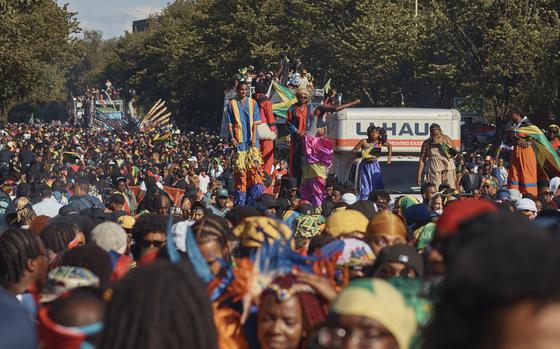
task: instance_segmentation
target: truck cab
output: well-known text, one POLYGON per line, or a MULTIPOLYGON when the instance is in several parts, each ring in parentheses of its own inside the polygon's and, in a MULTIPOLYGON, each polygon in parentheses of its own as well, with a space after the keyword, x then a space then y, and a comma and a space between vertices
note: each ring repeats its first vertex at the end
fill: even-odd
POLYGON ((384 179, 385 189, 390 193, 394 194, 419 192, 419 188, 416 183, 417 168, 422 144, 429 136, 429 129, 432 122, 440 125, 444 134, 448 135, 452 140, 455 147, 460 148, 461 143, 460 134, 461 120, 460 113, 455 109, 401 108, 350 108, 327 116, 328 134, 335 142, 335 149, 332 166, 330 172, 338 177, 340 181, 354 185, 356 189, 360 188, 358 167, 361 159, 356 157, 351 151, 360 140, 367 138, 366 130, 370 125, 381 126, 387 131, 388 140, 393 146, 392 165, 387 165, 387 154, 385 149, 379 159, 384 179))

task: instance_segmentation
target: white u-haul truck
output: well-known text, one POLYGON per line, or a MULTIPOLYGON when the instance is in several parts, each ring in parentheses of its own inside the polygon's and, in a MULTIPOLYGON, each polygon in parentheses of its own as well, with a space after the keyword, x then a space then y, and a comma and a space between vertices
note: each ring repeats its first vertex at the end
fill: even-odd
POLYGON ((422 142, 429 137, 429 128, 431 124, 436 123, 440 125, 443 133, 449 136, 453 141, 455 147, 460 150, 461 120, 460 112, 453 109, 405 108, 350 108, 327 116, 328 134, 335 142, 335 152, 330 173, 336 174, 339 180, 346 183, 351 182, 358 189, 360 185, 358 173, 358 167, 360 160, 351 151, 360 140, 367 138, 366 130, 371 124, 382 127, 387 131, 388 141, 392 144, 393 150, 392 164, 387 166, 387 151, 384 147, 380 160, 386 190, 393 194, 418 192, 418 188, 416 183, 417 169, 422 142))

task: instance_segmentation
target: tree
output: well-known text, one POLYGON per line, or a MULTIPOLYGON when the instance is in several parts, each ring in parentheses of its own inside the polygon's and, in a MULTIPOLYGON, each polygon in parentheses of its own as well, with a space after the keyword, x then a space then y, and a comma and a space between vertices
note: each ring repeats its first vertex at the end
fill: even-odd
POLYGON ((74 40, 69 36, 77 31, 77 24, 74 14, 68 11, 66 7, 59 7, 54 0, 31 0, 27 1, 3 1, 0 5, 0 81, 4 82, 0 85, 0 115, 5 119, 9 108, 19 102, 31 100, 38 101, 44 101, 52 99, 64 99, 65 95, 66 70, 73 59, 73 49, 74 40))

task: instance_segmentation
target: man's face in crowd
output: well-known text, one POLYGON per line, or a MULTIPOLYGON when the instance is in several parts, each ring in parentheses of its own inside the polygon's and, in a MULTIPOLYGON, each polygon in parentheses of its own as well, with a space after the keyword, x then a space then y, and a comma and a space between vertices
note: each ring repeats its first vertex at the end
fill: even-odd
POLYGON ((430 200, 433 195, 436 191, 436 190, 435 186, 431 186, 427 188, 424 194, 424 198, 427 200, 430 200))
POLYGON ((416 273, 413 269, 409 268, 404 264, 399 262, 387 262, 382 265, 375 274, 375 277, 383 279, 387 279, 391 278, 396 277, 416 278, 416 273))
POLYGON ((333 190, 331 197, 333 203, 336 204, 340 202, 342 198, 342 193, 338 190, 333 190))
POLYGON ((526 217, 530 220, 534 220, 536 217, 536 213, 532 211, 528 210, 522 210, 517 212, 521 213, 520 214, 526 217))
POLYGON ((299 94, 296 96, 299 104, 307 104, 309 101, 309 96, 305 94, 299 94))
POLYGON ((166 243, 166 235, 162 232, 157 231, 155 232, 150 232, 144 235, 143 239, 141 243, 141 256, 143 256, 155 252, 159 251, 166 243))
POLYGON ((226 197, 217 197, 216 200, 216 206, 220 209, 222 209, 226 207, 227 202, 228 198, 226 197))
POLYGON ((124 193, 126 189, 126 183, 123 181, 118 181, 117 184, 116 188, 118 192, 124 193))
POLYGON ((204 217, 204 211, 200 209, 197 209, 192 212, 192 219, 197 222, 201 221, 204 217))
POLYGON ((238 93, 240 98, 243 98, 247 96, 248 92, 249 92, 248 87, 246 84, 239 84, 237 90, 238 93))

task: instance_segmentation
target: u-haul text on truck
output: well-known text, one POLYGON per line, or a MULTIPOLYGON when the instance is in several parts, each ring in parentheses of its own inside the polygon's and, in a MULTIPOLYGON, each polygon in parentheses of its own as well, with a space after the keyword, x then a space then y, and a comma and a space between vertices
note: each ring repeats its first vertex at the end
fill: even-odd
MULTIPOLYGON (((407 171, 413 173, 398 173, 401 180, 396 180, 384 171, 384 177, 386 185, 391 182, 399 182, 399 191, 405 191, 404 187, 413 186, 417 174, 411 169, 415 166, 411 162, 418 163, 422 143, 429 137, 429 129, 431 124, 436 123, 440 125, 443 133, 451 138, 456 148, 460 149, 460 134, 461 120, 460 113, 455 109, 403 108, 350 108, 327 116, 328 133, 335 143, 335 152, 330 172, 335 174, 343 181, 351 181, 358 187, 357 172, 356 167, 359 162, 351 151, 360 140, 367 138, 367 128, 371 125, 382 127, 387 131, 388 141, 393 145, 393 162, 409 162, 407 171)), ((380 160, 383 164, 386 157, 382 156, 380 160)), ((382 155, 386 155, 385 148, 382 155)))

